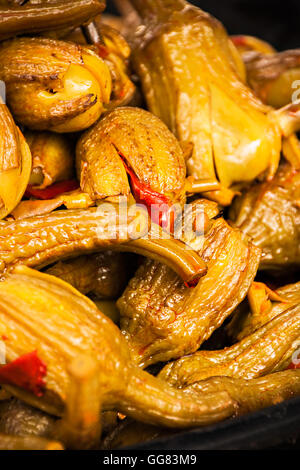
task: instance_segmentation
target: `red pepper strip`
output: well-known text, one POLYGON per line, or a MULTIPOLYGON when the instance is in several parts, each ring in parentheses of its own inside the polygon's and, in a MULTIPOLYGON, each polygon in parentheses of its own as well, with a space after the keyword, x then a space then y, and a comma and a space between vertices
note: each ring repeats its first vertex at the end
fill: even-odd
POLYGON ((242 46, 247 45, 247 42, 245 36, 241 35, 237 35, 239 36, 235 36, 231 37, 231 39, 235 46, 242 46))
POLYGON ((289 366, 288 365, 287 369, 293 369, 291 370, 300 369, 300 362, 297 364, 296 364, 292 362, 291 362, 289 366))
POLYGON ((0 383, 3 384, 16 386, 35 394, 38 398, 42 396, 46 384, 44 378, 47 373, 47 365, 37 356, 37 350, 21 356, 14 361, 0 368, 0 383))
POLYGON ((70 192, 79 188, 79 184, 77 180, 73 179, 74 180, 68 180, 56 183, 44 189, 36 189, 32 186, 28 184, 25 194, 26 197, 34 197, 38 199, 44 200, 53 199, 58 196, 65 193, 70 192))
MULTIPOLYGON (((130 177, 131 188, 134 196, 137 202, 145 204, 152 219, 154 223, 158 224, 163 228, 168 228, 169 216, 169 212, 170 202, 168 198, 162 194, 155 191, 141 182, 138 178, 135 173, 127 164, 123 157, 120 155, 122 159, 127 173, 130 177)), ((172 220, 171 222, 171 231, 173 226, 172 220)), ((174 216, 174 213, 171 214, 174 216)))
POLYGON ((107 58, 108 57, 110 53, 108 49, 105 45, 98 43, 96 43, 96 44, 98 51, 98 55, 103 59, 107 58))

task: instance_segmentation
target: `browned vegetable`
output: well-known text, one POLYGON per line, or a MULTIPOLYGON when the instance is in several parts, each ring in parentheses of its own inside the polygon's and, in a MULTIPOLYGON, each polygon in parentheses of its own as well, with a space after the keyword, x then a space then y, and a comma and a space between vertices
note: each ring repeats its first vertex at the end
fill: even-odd
POLYGON ((230 347, 221 350, 211 351, 199 351, 192 355, 181 358, 165 367, 158 376, 174 386, 181 388, 193 383, 212 377, 221 376, 248 379, 258 378, 272 372, 286 369, 290 362, 293 354, 299 346, 300 340, 300 302, 288 308, 239 342, 230 347))
POLYGON ((237 51, 219 22, 206 13, 183 0, 130 0, 144 21, 145 27, 138 29, 133 57, 136 70, 141 80, 149 109, 164 121, 181 142, 192 142, 192 153, 187 162, 188 174, 199 180, 208 178, 221 182, 222 189, 208 195, 226 206, 231 203, 236 187, 252 181, 257 177, 267 175, 270 179, 275 173, 280 159, 281 135, 289 136, 299 127, 299 106, 286 109, 277 112, 264 105, 244 83, 244 69, 237 51))
POLYGON ((300 49, 279 52, 268 53, 244 54, 243 58, 246 66, 248 83, 258 96, 266 103, 276 108, 279 108, 286 105, 292 101, 292 95, 297 92, 298 87, 293 86, 296 81, 300 79, 300 49))
POLYGON ((22 134, 19 129, 15 124, 11 115, 7 107, 2 103, 0 97, 0 220, 5 217, 18 205, 24 194, 29 181, 31 171, 32 161, 30 150, 22 134))
POLYGON ((299 267, 300 259, 300 209, 296 202, 300 199, 300 175, 299 170, 296 170, 286 163, 281 165, 276 176, 271 182, 253 185, 241 196, 236 199, 230 211, 230 217, 236 226, 246 235, 251 237, 256 246, 260 247, 263 251, 262 259, 260 269, 273 269, 287 267, 299 267))
POLYGON ((111 27, 100 22, 101 16, 98 20, 91 23, 84 28, 84 31, 89 44, 93 44, 97 46, 99 55, 104 59, 110 70, 112 78, 112 93, 109 108, 112 109, 118 106, 123 106, 129 104, 133 98, 137 88, 135 86, 129 77, 130 74, 129 61, 131 50, 128 44, 122 35, 118 31, 111 27))
POLYGON ((43 189, 55 183, 73 178, 74 174, 74 155, 71 144, 65 136, 47 132, 40 133, 26 131, 25 136, 26 140, 29 145, 31 151, 33 164, 30 182, 31 185, 40 189, 43 189))
POLYGON ((39 437, 50 438, 54 430, 55 418, 16 399, 7 400, 0 403, 0 433, 17 436, 35 436, 39 437))
POLYGON ((104 299, 115 299, 121 294, 125 287, 127 278, 128 262, 127 258, 123 254, 105 251, 106 252, 88 256, 82 256, 71 260, 61 261, 49 268, 46 272, 59 278, 69 283, 83 294, 94 294, 97 298, 104 299))
POLYGON ((92 125, 101 115, 109 102, 111 91, 111 75, 108 67, 96 52, 91 49, 71 43, 43 38, 21 38, 0 43, 0 79, 5 81, 7 89, 7 101, 17 121, 32 129, 43 130, 50 130, 58 132, 68 132, 79 131, 92 125))
POLYGON ((132 171, 141 184, 148 190, 166 196, 170 202, 183 201, 185 196, 185 164, 182 150, 176 139, 160 120, 146 111, 136 108, 125 107, 116 109, 90 129, 82 136, 77 145, 77 168, 81 183, 81 189, 89 194, 94 199, 100 199, 117 196, 129 196, 130 188, 124 162, 132 171))
POLYGON ((254 282, 248 292, 248 299, 249 305, 247 304, 242 305, 238 308, 229 324, 225 327, 231 339, 235 341, 241 340, 255 331, 292 306, 300 304, 300 283, 291 284, 280 288, 272 292, 263 284, 254 282))
POLYGON ((0 5, 0 40, 6 39, 14 36, 18 34, 35 33, 51 30, 56 30, 72 26, 75 27, 93 19, 97 15, 102 12, 105 6, 105 0, 28 0, 24 2, 17 0, 1 0, 0 5))
MULTIPOLYGON (((260 251, 251 244, 243 242, 240 231, 232 228, 221 218, 209 222, 205 234, 188 241, 197 251, 207 264, 207 274, 201 278, 198 284, 193 290, 186 287, 174 272, 159 263, 146 260, 141 266, 118 302, 118 306, 121 314, 121 328, 127 340, 133 356, 137 363, 144 367, 153 363, 176 358, 196 351, 199 347, 224 321, 244 298, 254 278, 260 258, 260 251)), ((189 216, 194 217, 193 211, 189 216)), ((197 201, 202 208, 201 201, 197 201)))
POLYGON ((116 409, 139 420, 170 427, 192 427, 214 422, 234 414, 235 404, 225 393, 217 394, 200 394, 197 399, 191 399, 136 366, 131 360, 127 344, 118 328, 99 311, 94 304, 69 285, 52 276, 46 275, 23 266, 15 269, 0 285, 0 335, 7 337, 7 359, 9 363, 17 358, 35 349, 46 370, 44 396, 37 397, 29 391, 13 386, 13 378, 5 388, 28 403, 63 418, 57 429, 62 441, 70 447, 83 447, 97 445, 100 431, 100 409, 116 409))
POLYGON ((45 216, 30 217, 23 220, 0 222, 0 272, 4 273, 19 264, 40 268, 63 258, 73 257, 81 254, 110 249, 118 251, 132 252, 157 259, 165 263, 177 272, 187 282, 197 279, 206 272, 206 265, 193 250, 187 250, 185 244, 172 238, 168 240, 162 239, 162 232, 155 233, 161 238, 154 239, 150 232, 148 238, 143 238, 147 233, 149 221, 145 211, 134 205, 122 210, 123 207, 104 204, 92 209, 57 211, 45 216))
POLYGON ((190 395, 194 396, 198 393, 224 392, 226 391, 237 404, 237 408, 236 415, 241 415, 274 405, 291 398, 300 395, 300 371, 285 371, 271 374, 261 378, 257 379, 248 380, 229 377, 213 377, 193 384, 183 389, 183 391, 190 395))

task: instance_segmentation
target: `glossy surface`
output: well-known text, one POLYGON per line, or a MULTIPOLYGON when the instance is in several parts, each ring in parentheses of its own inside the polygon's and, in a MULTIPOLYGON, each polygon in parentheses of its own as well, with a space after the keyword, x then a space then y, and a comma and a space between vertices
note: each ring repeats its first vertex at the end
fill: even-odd
POLYGON ((119 300, 118 305, 121 315, 121 328, 127 339, 135 361, 144 367, 153 363, 170 360, 195 351, 223 322, 227 317, 244 298, 255 276, 261 253, 251 244, 244 243, 240 232, 229 227, 222 218, 212 222, 205 235, 194 240, 194 247, 198 245, 197 251, 207 264, 207 274, 202 277, 196 287, 191 289, 185 286, 177 276, 165 266, 148 260, 143 263, 119 300))
POLYGON ((32 129, 43 130, 52 130, 58 132, 70 132, 79 131, 92 125, 101 115, 109 101, 111 90, 111 76, 107 65, 93 50, 71 43, 43 38, 22 38, 0 43, 0 78, 6 82, 7 94, 7 101, 17 121, 32 129))

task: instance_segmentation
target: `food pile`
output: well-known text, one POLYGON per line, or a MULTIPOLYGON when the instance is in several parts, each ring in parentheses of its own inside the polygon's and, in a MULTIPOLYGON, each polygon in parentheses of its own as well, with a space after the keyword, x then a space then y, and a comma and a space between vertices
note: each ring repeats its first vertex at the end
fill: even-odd
POLYGON ((294 84, 300 79, 300 50, 279 52, 260 39, 247 36, 229 37, 221 22, 183 0, 134 0, 117 2, 122 17, 105 15, 105 0, 0 0, 0 79, 6 87, 0 105, 0 360, 0 450, 114 449, 173 434, 185 428, 205 426, 273 405, 300 394, 300 281, 300 143, 296 134, 300 129, 300 108, 294 84))

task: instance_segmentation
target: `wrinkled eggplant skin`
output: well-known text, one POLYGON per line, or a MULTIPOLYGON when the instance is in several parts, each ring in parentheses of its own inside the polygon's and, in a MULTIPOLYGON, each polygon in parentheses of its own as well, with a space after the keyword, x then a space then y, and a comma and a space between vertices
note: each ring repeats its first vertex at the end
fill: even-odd
MULTIPOLYGON (((101 214, 97 208, 82 210, 69 210, 53 212, 45 216, 30 217, 23 220, 0 222, 0 262, 2 273, 10 269, 17 264, 24 264, 40 268, 48 265, 62 258, 73 257, 84 253, 108 249, 126 242, 130 236, 124 225, 115 225, 116 231, 112 236, 108 228, 107 214, 101 214), (125 232, 125 238, 121 239, 123 228, 125 232)), ((129 217, 129 223, 133 221, 135 217, 129 217)))
POLYGON ((5 385, 6 389, 28 403, 57 416, 63 414, 64 404, 68 409, 74 397, 78 406, 72 421, 76 422, 77 411, 87 407, 90 401, 101 401, 103 409, 115 409, 140 421, 171 427, 192 427, 217 421, 233 415, 235 410, 235 403, 225 394, 199 395, 196 401, 191 399, 136 366, 131 360, 127 344, 119 329, 97 309, 94 303, 85 297, 68 284, 56 278, 22 266, 15 269, 0 285, 0 334, 10 339, 6 341, 8 363, 32 349, 36 349, 41 360, 47 365, 46 390, 42 397, 37 397, 31 393, 16 387, 5 385), (71 385, 72 375, 70 366, 81 353, 90 358, 96 366, 91 380, 98 383, 101 396, 93 396, 75 397, 71 385), (84 404, 80 398, 85 400, 84 404))
POLYGON ((230 347, 221 350, 211 351, 199 351, 192 355, 183 357, 166 365, 158 376, 174 386, 181 388, 195 382, 216 376, 224 376, 247 379, 254 379, 276 371, 285 370, 290 363, 292 355, 299 346, 300 314, 300 303, 289 308, 239 342, 230 347))
POLYGON ((134 204, 130 206, 113 205, 99 204, 97 208, 54 211, 46 215, 29 217, 24 219, 0 221, 0 273, 4 274, 17 265, 25 265, 41 269, 60 260, 101 251, 111 250, 119 252, 135 253, 158 261, 167 265, 173 270, 186 282, 196 281, 207 272, 206 264, 194 250, 187 249, 186 244, 174 238, 163 239, 162 228, 154 225, 149 231, 150 222, 147 211, 143 208, 134 204))
POLYGON ((196 241, 200 247, 198 252, 207 264, 208 270, 193 290, 186 287, 178 277, 164 265, 146 260, 140 267, 117 304, 121 314, 121 329, 128 341, 134 360, 143 367, 158 362, 174 359, 193 352, 219 327, 245 297, 256 273, 260 258, 260 250, 250 244, 244 243, 240 232, 231 228, 223 219, 219 218, 211 223, 210 227, 204 237, 199 237, 196 241))
POLYGON ((22 402, 16 399, 12 399, 6 401, 0 402, 0 433, 17 436, 21 436, 28 435, 47 438, 51 437, 54 430, 55 418, 22 402))
POLYGON ((87 128, 96 122, 103 112, 110 99, 112 80, 108 66, 94 49, 68 42, 39 37, 29 38, 24 37, 1 42, 0 47, 0 79, 6 82, 7 102, 17 122, 33 130, 50 130, 60 133, 80 131, 87 128))
POLYGON ((189 394, 194 395, 200 392, 225 391, 234 399, 237 404, 236 416, 242 415, 275 405, 296 396, 300 396, 300 370, 296 371, 287 371, 279 372, 257 379, 248 380, 229 377, 213 377, 209 379, 194 383, 184 388, 183 391, 189 394))
POLYGON ((164 124, 157 118, 150 113, 139 108, 121 107, 110 113, 82 136, 77 145, 76 155, 77 159, 77 172, 80 179, 82 190, 89 193, 93 199, 98 199, 115 196, 129 196, 130 188, 122 157, 134 172, 140 182, 154 191, 169 197, 172 202, 181 201, 184 197, 186 169, 182 150, 176 139, 164 124))
POLYGON ((300 264, 300 209, 296 202, 300 197, 300 172, 286 163, 281 165, 276 176, 271 182, 258 184, 251 187, 241 197, 237 197, 230 210, 230 217, 236 227, 237 227, 246 235, 250 237, 255 245, 261 248, 263 252, 260 269, 269 270, 291 268, 298 268, 300 264))
POLYGON ((84 256, 69 260, 61 261, 49 268, 46 272, 59 278, 69 283, 83 294, 91 294, 95 295, 97 299, 115 299, 121 294, 125 287, 128 279, 128 275, 126 271, 128 269, 127 262, 128 258, 124 254, 109 252, 99 253, 94 255, 84 256))
POLYGON ((0 3, 0 40, 8 39, 17 35, 22 34, 40 33, 40 32, 78 26, 93 19, 97 15, 101 13, 105 7, 105 0, 29 0, 23 5, 17 0, 13 1, 9 0, 2 0, 0 3))
POLYGON ((133 5, 141 15, 145 26, 137 31, 133 57, 135 69, 140 78, 149 109, 164 121, 181 142, 189 142, 193 144, 193 152, 187 163, 188 174, 199 180, 206 178, 218 180, 223 187, 220 191, 208 193, 208 197, 215 199, 223 205, 229 205, 234 195, 234 185, 248 183, 263 173, 273 176, 279 164, 281 143, 281 132, 271 109, 263 104, 243 81, 240 72, 243 66, 236 50, 223 27, 217 20, 206 13, 182 0, 174 0, 166 2, 159 0, 130 0, 133 5))

